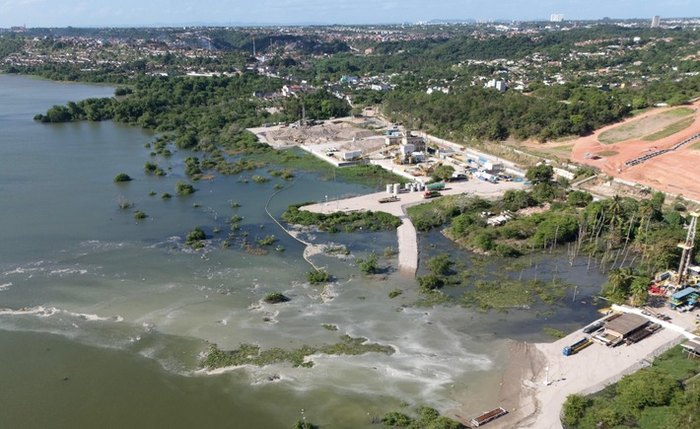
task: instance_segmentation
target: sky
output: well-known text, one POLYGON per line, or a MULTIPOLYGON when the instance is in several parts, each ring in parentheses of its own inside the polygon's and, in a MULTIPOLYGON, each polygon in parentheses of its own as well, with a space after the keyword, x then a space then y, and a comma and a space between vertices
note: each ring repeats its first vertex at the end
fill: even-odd
POLYGON ((360 24, 413 22, 443 19, 502 19, 525 20, 548 19, 551 13, 562 13, 568 19, 633 18, 650 18, 654 15, 665 17, 700 17, 700 0, 442 0, 196 0, 0 0, 0 27, 25 25, 29 27, 58 27, 141 26, 207 24, 233 25, 240 24, 360 24))

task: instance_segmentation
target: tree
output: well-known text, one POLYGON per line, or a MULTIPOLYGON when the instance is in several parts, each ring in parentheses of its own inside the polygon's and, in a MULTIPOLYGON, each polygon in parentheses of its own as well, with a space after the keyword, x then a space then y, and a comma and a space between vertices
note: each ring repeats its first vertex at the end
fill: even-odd
POLYGON ((536 203, 532 197, 528 192, 521 190, 509 190, 504 193, 502 200, 504 209, 511 211, 515 211, 532 206, 536 203))
POLYGON ((448 165, 439 165, 432 170, 431 176, 433 180, 437 182, 444 181, 451 179, 455 171, 453 167, 448 165))
POLYGON ((604 288, 604 295, 610 299, 618 303, 622 303, 628 295, 631 284, 634 277, 630 268, 626 267, 611 270, 608 277, 608 281, 604 288))
POLYGON ((567 397, 562 410, 562 422, 567 426, 576 426, 581 418, 585 415, 587 408, 591 406, 592 401, 584 396, 574 394, 567 397))
POLYGON ((528 169, 526 173, 526 178, 530 181, 535 184, 540 183, 546 183, 551 181, 554 174, 553 167, 545 164, 540 164, 535 166, 528 169))
POLYGON ((637 306, 641 306, 645 304, 648 298, 648 280, 643 277, 635 277, 632 281, 630 287, 630 291, 632 299, 632 305, 637 306))
POLYGON ((579 207, 584 207, 588 205, 592 200, 592 195, 584 191, 575 190, 570 192, 567 198, 567 203, 572 206, 579 207))
POLYGON ((669 375, 653 369, 643 369, 637 373, 629 376, 623 377, 616 387, 617 396, 616 401, 624 412, 630 414, 630 417, 639 417, 642 408, 669 405, 674 395, 680 388, 679 383, 669 375))

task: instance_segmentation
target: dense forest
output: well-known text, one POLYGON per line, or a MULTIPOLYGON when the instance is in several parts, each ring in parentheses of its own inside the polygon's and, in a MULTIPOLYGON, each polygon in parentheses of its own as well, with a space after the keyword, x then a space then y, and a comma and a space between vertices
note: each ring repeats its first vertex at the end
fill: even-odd
POLYGON ((347 115, 350 111, 347 103, 324 91, 319 91, 303 96, 299 99, 293 98, 281 101, 282 113, 274 115, 264 109, 265 105, 252 95, 256 92, 268 92, 279 90, 282 82, 253 74, 245 74, 235 77, 196 78, 192 77, 169 78, 165 77, 141 77, 134 83, 133 88, 116 90, 126 96, 115 98, 90 99, 69 103, 65 106, 54 106, 45 113, 34 118, 43 122, 64 122, 80 120, 100 121, 109 120, 137 125, 161 132, 171 132, 178 147, 190 149, 197 147, 201 149, 212 146, 228 147, 243 137, 249 140, 252 136, 244 137, 244 129, 268 121, 294 121, 300 118, 300 106, 304 104, 307 117, 313 119, 326 119, 330 117, 347 115))

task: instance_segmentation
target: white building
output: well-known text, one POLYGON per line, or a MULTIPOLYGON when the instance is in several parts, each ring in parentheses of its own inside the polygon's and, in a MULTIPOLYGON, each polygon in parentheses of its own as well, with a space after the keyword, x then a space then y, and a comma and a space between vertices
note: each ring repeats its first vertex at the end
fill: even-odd
POLYGON ((653 17, 651 21, 651 28, 658 28, 660 25, 660 16, 657 15, 653 17))
POLYGON ((485 84, 485 88, 494 88, 498 90, 500 92, 505 92, 507 88, 507 85, 505 81, 495 79, 491 79, 493 80, 490 80, 485 84))
POLYGON ((550 15, 550 22, 562 22, 564 19, 564 14, 556 13, 554 13, 550 15))

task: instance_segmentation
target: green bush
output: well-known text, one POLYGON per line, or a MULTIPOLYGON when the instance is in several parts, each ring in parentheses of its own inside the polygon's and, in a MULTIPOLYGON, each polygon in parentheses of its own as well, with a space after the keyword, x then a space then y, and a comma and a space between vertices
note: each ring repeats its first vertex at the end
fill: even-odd
POLYGON ((444 277, 434 274, 428 274, 417 278, 419 286, 421 292, 428 293, 432 291, 437 290, 443 287, 445 283, 444 277))
POLYGON ((146 162, 144 166, 144 171, 146 174, 160 176, 164 176, 166 175, 165 171, 156 164, 150 162, 146 162))
POLYGON ((277 238, 273 235, 268 235, 258 240, 257 239, 257 244, 261 246, 268 246, 274 244, 277 240, 277 238))
POLYGON ((427 264, 429 271, 433 274, 440 276, 445 276, 451 274, 451 269, 454 264, 454 262, 450 259, 448 254, 444 253, 433 257, 428 260, 427 264))
POLYGON ((206 235, 202 228, 200 227, 196 227, 186 235, 186 244, 191 245, 204 240, 206 239, 206 235))
POLYGON ((386 414, 382 419, 382 423, 386 426, 391 427, 407 427, 412 424, 414 420, 410 417, 402 413, 398 412, 391 412, 386 414))
POLYGON ((133 180, 128 174, 124 173, 120 173, 116 175, 114 179, 114 182, 118 183, 123 182, 127 182, 133 180))
POLYGON ((327 271, 320 269, 322 270, 312 270, 307 273, 307 279, 311 284, 315 284, 326 283, 331 281, 331 275, 327 271))
POLYGON ((274 304, 286 302, 290 301, 290 298, 279 292, 271 292, 267 294, 264 296, 263 301, 269 304, 274 304))
POLYGON ((139 220, 147 219, 148 215, 142 211, 138 210, 137 209, 134 213, 134 219, 139 220))
POLYGON ((357 264, 360 269, 363 273, 368 275, 375 274, 379 272, 378 262, 378 258, 376 253, 372 252, 366 258, 357 260, 357 264))
POLYGON ((192 185, 181 181, 179 181, 176 185, 176 191, 177 195, 181 196, 185 196, 193 194, 196 190, 192 185))

